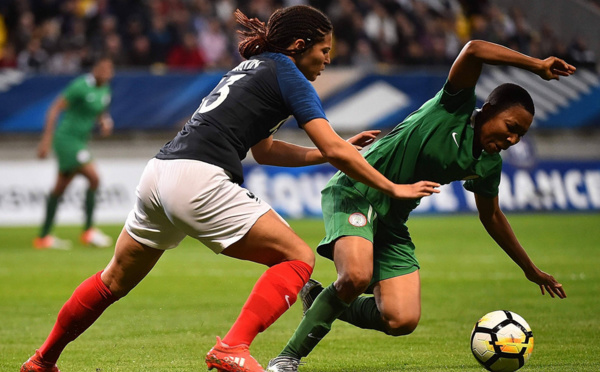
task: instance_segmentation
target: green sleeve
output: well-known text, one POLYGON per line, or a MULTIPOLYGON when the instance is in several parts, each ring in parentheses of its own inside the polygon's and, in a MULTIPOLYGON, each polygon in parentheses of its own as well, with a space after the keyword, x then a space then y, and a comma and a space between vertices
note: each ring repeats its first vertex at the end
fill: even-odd
POLYGON ((455 93, 450 93, 448 90, 448 82, 447 80, 441 92, 440 103, 448 113, 459 113, 464 112, 470 115, 474 108, 476 104, 475 88, 465 89, 459 91, 455 93))
POLYGON ((485 197, 491 198, 498 197, 500 180, 501 180, 502 164, 501 159, 482 177, 465 181, 463 187, 468 190, 476 194, 481 195, 485 197))

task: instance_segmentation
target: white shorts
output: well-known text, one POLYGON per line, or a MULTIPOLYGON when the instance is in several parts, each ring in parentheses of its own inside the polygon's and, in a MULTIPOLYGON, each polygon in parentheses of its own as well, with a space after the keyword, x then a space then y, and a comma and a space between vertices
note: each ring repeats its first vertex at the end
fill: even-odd
POLYGON ((174 160, 164 160, 153 158, 147 163, 136 191, 137 199, 133 210, 129 214, 124 227, 136 241, 150 247, 163 250, 174 248, 188 235, 198 240, 217 253, 241 239, 261 216, 271 209, 269 205, 256 197, 246 189, 234 183, 224 169, 201 161, 180 159, 174 160))

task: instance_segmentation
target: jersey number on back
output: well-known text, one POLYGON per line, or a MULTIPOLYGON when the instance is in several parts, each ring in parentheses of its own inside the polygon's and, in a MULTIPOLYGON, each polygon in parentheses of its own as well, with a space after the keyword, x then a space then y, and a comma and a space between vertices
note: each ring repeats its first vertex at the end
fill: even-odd
POLYGON ((246 76, 246 74, 237 74, 222 79, 217 86, 215 92, 204 98, 198 110, 199 113, 205 113, 214 109, 224 102, 228 95, 230 91, 229 86, 246 76), (214 94, 218 94, 219 96, 217 99, 209 103, 208 102, 207 98, 214 94))

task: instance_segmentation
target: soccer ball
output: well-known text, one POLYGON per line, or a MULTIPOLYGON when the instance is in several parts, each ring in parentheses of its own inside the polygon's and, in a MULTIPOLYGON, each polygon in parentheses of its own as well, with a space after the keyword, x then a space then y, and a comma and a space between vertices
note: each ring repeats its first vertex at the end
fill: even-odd
POLYGON ((494 372, 511 372, 520 369, 530 358, 533 348, 534 343, 533 334, 529 325, 523 318, 514 312, 503 310, 497 310, 489 313, 480 318, 475 325, 471 334, 471 349, 475 358, 486 370, 494 372))

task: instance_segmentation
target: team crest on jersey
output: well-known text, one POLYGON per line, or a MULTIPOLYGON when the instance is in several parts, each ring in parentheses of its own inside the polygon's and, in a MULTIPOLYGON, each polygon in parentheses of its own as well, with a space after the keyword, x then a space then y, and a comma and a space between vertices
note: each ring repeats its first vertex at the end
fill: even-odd
POLYGON ((349 216, 348 220, 350 224, 356 227, 362 227, 366 225, 367 223, 367 218, 361 213, 356 212, 358 213, 354 213, 349 216))

